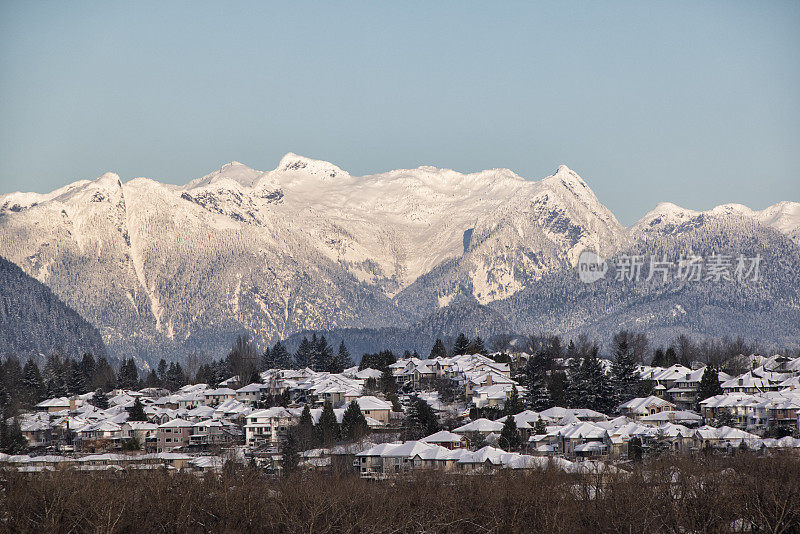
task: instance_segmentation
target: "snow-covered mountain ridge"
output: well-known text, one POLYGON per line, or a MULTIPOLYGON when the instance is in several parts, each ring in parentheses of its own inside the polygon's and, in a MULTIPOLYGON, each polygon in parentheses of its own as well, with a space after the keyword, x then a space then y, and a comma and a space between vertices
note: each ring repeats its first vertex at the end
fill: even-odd
POLYGON ((147 346, 169 351, 216 350, 229 344, 230 336, 244 331, 263 341, 286 337, 299 330, 408 325, 443 307, 465 301, 484 305, 508 299, 543 277, 573 267, 581 251, 589 247, 607 257, 640 241, 688 230, 709 221, 743 217, 797 240, 800 235, 800 204, 785 202, 755 213, 743 207, 723 206, 702 214, 662 203, 630 229, 624 228, 578 175, 562 164, 553 175, 538 181, 527 180, 504 168, 468 174, 428 166, 357 177, 330 163, 288 153, 272 171, 258 171, 235 161, 184 186, 166 185, 143 177, 124 182, 113 173, 77 182, 47 194, 19 193, 0 195, 0 252, 43 283, 100 329, 109 348, 127 353, 147 346))

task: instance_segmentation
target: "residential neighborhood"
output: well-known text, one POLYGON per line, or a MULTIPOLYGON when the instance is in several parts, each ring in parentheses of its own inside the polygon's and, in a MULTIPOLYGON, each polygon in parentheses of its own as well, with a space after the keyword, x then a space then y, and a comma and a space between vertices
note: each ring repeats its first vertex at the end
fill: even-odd
MULTIPOLYGON (((800 454, 800 358, 748 356, 754 367, 737 377, 717 371, 714 386, 720 393, 698 400, 707 368, 637 366, 634 371, 637 382, 649 389, 650 395, 628 398, 605 413, 586 407, 549 406, 535 411, 534 382, 521 371, 534 360, 529 354, 478 353, 423 359, 414 356, 399 358, 381 370, 357 365, 336 373, 303 369, 267 369, 257 374, 257 380, 243 385, 238 376, 229 376, 214 386, 202 383, 186 384, 172 391, 164 388, 120 389, 44 399, 16 420, 26 445, 18 454, 0 454, 0 463, 27 472, 65 468, 82 470, 162 468, 202 472, 221 469, 227 461, 250 462, 276 475, 287 469, 287 441, 296 449, 296 469, 350 470, 362 477, 380 479, 412 471, 433 469, 455 473, 554 468, 579 473, 589 462, 619 465, 651 454, 730 453, 744 448, 764 455, 783 448, 800 454), (318 437, 327 423, 336 431, 327 438, 318 437)), ((569 370, 570 361, 556 363, 569 370)), ((613 367, 603 364, 608 375, 613 367)))

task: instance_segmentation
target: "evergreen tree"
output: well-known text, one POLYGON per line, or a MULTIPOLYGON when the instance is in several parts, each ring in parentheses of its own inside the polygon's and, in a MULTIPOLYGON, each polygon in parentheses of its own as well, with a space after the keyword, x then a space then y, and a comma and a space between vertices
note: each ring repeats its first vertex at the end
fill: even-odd
POLYGON ((168 365, 165 359, 161 358, 158 364, 157 370, 157 374, 162 386, 166 383, 167 377, 168 365))
POLYGON ((636 397, 639 387, 640 380, 637 370, 637 361, 632 347, 629 340, 630 335, 627 331, 622 331, 615 335, 612 342, 614 349, 615 359, 612 365, 612 380, 615 396, 614 404, 618 405, 631 399, 636 397))
POLYGON ((528 360, 523 373, 522 379, 527 387, 528 391, 527 397, 528 405, 533 411, 540 411, 548 408, 552 406, 551 399, 548 387, 548 372, 552 365, 549 355, 544 349, 540 349, 532 356, 528 360))
POLYGON ((697 403, 711 397, 722 394, 723 392, 719 379, 718 371, 713 366, 707 366, 702 374, 697 393, 697 403))
POLYGON ((104 393, 98 388, 90 400, 89 403, 99 409, 102 410, 108 409, 109 405, 108 399, 104 393))
POLYGON ((310 341, 304 336, 299 345, 294 357, 296 368, 302 369, 310 366, 314 357, 314 349, 310 341))
POLYGON ((678 357, 676 352, 673 347, 669 347, 665 352, 664 363, 663 367, 668 367, 677 363, 678 363, 678 357))
POLYGON ((161 381, 158 376, 155 370, 151 369, 144 381, 144 387, 149 388, 157 388, 161 387, 161 381))
POLYGON ((166 373, 164 387, 172 391, 178 390, 186 384, 186 378, 180 363, 175 362, 171 362, 166 373))
POLYGON ((534 424, 533 433, 535 435, 542 435, 547 434, 547 428, 546 423, 540 416, 534 424))
POLYGON ((31 358, 26 363, 23 369, 22 386, 23 384, 25 399, 26 403, 32 406, 37 404, 43 400, 46 390, 45 384, 38 367, 31 358))
POLYGON ((94 357, 91 353, 85 353, 82 358, 80 364, 81 371, 83 375, 85 383, 85 387, 88 389, 93 389, 93 381, 96 371, 96 361, 94 357))
POLYGON ((515 415, 523 411, 524 408, 517 389, 516 385, 512 385, 512 388, 508 399, 505 404, 504 409, 504 413, 507 415, 515 415))
POLYGON ((6 418, 6 414, 4 411, 0 416, 0 452, 13 455, 22 453, 27 449, 28 445, 27 441, 22 433, 19 422, 14 418, 9 426, 6 418))
POLYGON ((272 356, 270 347, 268 345, 261 356, 259 364, 258 371, 261 372, 272 369, 276 368, 274 360, 272 356))
POLYGON ((282 343, 279 341, 273 346, 271 356, 274 363, 274 369, 291 369, 293 365, 292 356, 282 343))
POLYGON ((521 447, 522 441, 521 436, 518 430, 514 417, 510 415, 506 417, 506 418, 502 428, 498 443, 500 447, 507 451, 513 451, 517 450, 521 447))
MULTIPOLYGON (((580 407, 585 397, 584 385, 581 374, 581 366, 582 360, 576 352, 569 359, 567 369, 567 381, 566 396, 569 407, 574 408, 580 407)), ((568 348, 568 354, 571 352, 568 348)), ((572 342, 569 343, 572 347, 572 342)))
POLYGON ((453 355, 460 355, 467 354, 470 347, 470 342, 468 338, 463 334, 465 333, 460 333, 457 337, 454 344, 453 349, 453 355))
POLYGON ((566 374, 562 371, 552 371, 547 380, 547 388, 552 406, 567 406, 568 402, 567 391, 568 383, 566 374))
POLYGON ((133 358, 131 358, 124 361, 120 369, 118 377, 118 384, 121 389, 134 390, 138 389, 138 371, 133 358))
POLYGON ((333 373, 341 373, 346 369, 354 366, 354 363, 343 341, 341 341, 337 352, 332 359, 327 371, 333 373))
POLYGON ((281 463, 283 474, 288 476, 296 471, 298 467, 300 459, 296 440, 292 432, 289 432, 282 445, 281 463))
POLYGON ((147 421, 148 419, 144 410, 144 407, 139 397, 136 397, 133 405, 129 411, 129 421, 147 421))
POLYGON ((71 359, 66 359, 64 366, 67 378, 67 390, 70 395, 77 395, 85 393, 88 388, 87 382, 82 371, 81 365, 71 359))
MULTIPOLYGON (((312 368, 317 371, 328 371, 333 365, 333 352, 324 335, 321 335, 316 341, 312 338, 313 353, 312 368)), ((314 338, 317 336, 314 333, 314 338)))
POLYGON ((342 438, 347 441, 357 441, 368 433, 368 427, 366 419, 361 411, 357 402, 351 401, 343 415, 341 427, 342 438))
POLYGON ((597 347, 594 347, 584 358, 581 365, 579 376, 584 394, 583 406, 577 406, 587 408, 604 413, 610 413, 613 409, 613 398, 611 386, 600 361, 597 355, 597 347))
POLYGON ((307 450, 315 446, 315 431, 313 421, 308 403, 303 408, 298 424, 296 426, 295 433, 300 450, 307 450))
POLYGON ((396 391, 391 391, 385 394, 386 400, 392 404, 392 411, 397 412, 402 412, 402 407, 400 404, 398 396, 396 391))
POLYGON ((105 392, 113 390, 116 386, 116 376, 113 369, 104 356, 99 358, 98 358, 94 376, 91 385, 94 389, 98 388, 105 392))
POLYGON ((329 447, 338 441, 340 434, 340 429, 331 402, 326 400, 323 406, 322 412, 316 428, 320 443, 325 447, 329 447))
POLYGON ((44 372, 44 377, 46 388, 46 395, 48 398, 63 397, 68 394, 68 389, 66 379, 66 373, 61 360, 58 354, 54 354, 49 357, 45 365, 44 372))
POLYGON ((653 357, 650 365, 653 367, 666 367, 665 363, 666 359, 665 353, 662 348, 657 348, 659 349, 655 349, 653 357))
POLYGON ((397 385, 396 380, 389 368, 383 370, 380 381, 380 385, 381 389, 384 394, 396 393, 397 389, 397 385))
POLYGON ((628 445, 628 458, 633 461, 642 461, 643 449, 642 442, 640 438, 635 436, 629 440, 628 445))
POLYGON ((447 351, 445 346, 441 339, 437 338, 433 346, 429 356, 430 359, 439 358, 439 357, 443 358, 447 358, 447 351))
POLYGON ((487 355, 488 352, 481 337, 479 335, 470 343, 466 353, 471 354, 476 354, 487 355))
POLYGON ((426 402, 418 397, 414 396, 411 400, 403 426, 402 434, 404 440, 417 440, 434 433, 440 429, 438 419, 432 407, 426 402))

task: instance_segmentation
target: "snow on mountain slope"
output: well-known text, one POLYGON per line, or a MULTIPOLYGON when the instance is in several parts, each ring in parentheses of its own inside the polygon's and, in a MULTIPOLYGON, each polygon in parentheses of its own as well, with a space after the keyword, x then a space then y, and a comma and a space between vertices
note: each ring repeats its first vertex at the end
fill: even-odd
POLYGON ((722 217, 744 217, 797 237, 798 204, 785 202, 758 213, 728 205, 702 214, 662 203, 629 231, 622 227, 579 176, 564 165, 544 180, 529 181, 504 168, 467 174, 428 166, 355 177, 333 164, 288 153, 272 171, 258 171, 236 161, 183 186, 165 185, 143 177, 124 183, 111 172, 93 181, 82 180, 47 194, 19 193, 0 195, 0 236, 0 253, 23 268, 99 328, 109 348, 122 354, 184 354, 189 350, 223 351, 234 335, 247 331, 262 343, 308 329, 367 328, 410 324, 446 306, 483 305, 512 297, 538 279, 575 265, 580 252, 588 247, 608 257, 643 236, 658 236, 722 217))
POLYGON ((698 211, 688 210, 667 202, 658 204, 655 209, 648 213, 634 225, 630 229, 634 238, 658 235, 674 235, 702 225, 712 220, 721 221, 727 219, 746 219, 754 221, 763 226, 771 228, 787 236, 796 243, 800 244, 800 203, 785 201, 771 206, 761 211, 752 210, 746 206, 739 204, 724 204, 707 211, 698 211))

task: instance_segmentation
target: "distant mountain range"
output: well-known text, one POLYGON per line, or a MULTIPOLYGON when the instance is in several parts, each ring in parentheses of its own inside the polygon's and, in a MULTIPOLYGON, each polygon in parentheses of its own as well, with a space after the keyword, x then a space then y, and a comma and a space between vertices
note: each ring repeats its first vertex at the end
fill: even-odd
POLYGON ((0 256, 0 358, 13 355, 22 360, 32 357, 41 361, 45 357, 57 352, 65 356, 79 357, 88 352, 98 357, 107 357, 105 346, 98 331, 75 311, 63 303, 48 287, 27 275, 18 266, 0 256))
POLYGON ((355 178, 335 165, 289 153, 273 171, 261 172, 235 162, 182 187, 139 178, 124 183, 111 172, 93 181, 82 180, 48 194, 13 193, 0 196, 0 236, 0 252, 41 282, 98 328, 111 352, 122 357, 135 355, 150 361, 198 350, 221 356, 237 334, 247 333, 262 345, 306 331, 358 332, 366 347, 373 338, 375 351, 389 332, 412 345, 429 345, 436 336, 452 336, 462 330, 487 337, 502 332, 554 331, 570 335, 583 331, 604 335, 623 327, 649 332, 659 341, 684 332, 702 336, 741 335, 773 345, 800 341, 800 202, 783 202, 759 212, 733 204, 700 213, 661 203, 630 229, 623 227, 576 173, 561 165, 553 175, 539 181, 527 180, 504 168, 468 174, 428 166, 355 178), (575 268, 582 251, 589 249, 610 260, 624 253, 659 254, 760 254, 763 260, 759 281, 746 283, 617 282, 609 277, 593 284, 580 283, 575 268))

